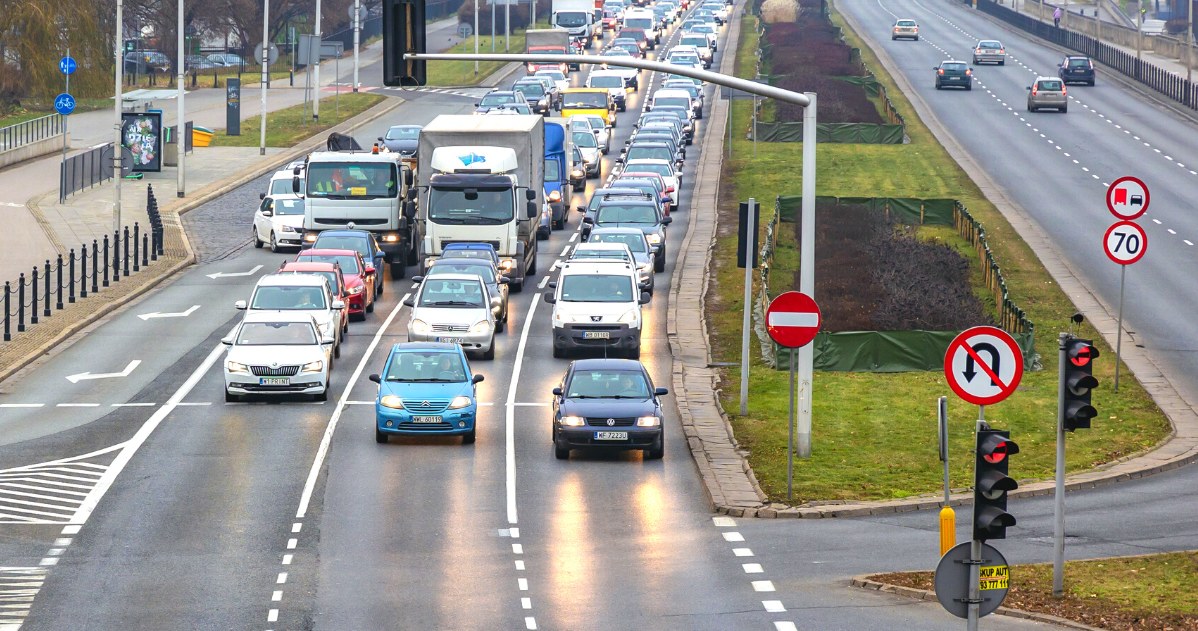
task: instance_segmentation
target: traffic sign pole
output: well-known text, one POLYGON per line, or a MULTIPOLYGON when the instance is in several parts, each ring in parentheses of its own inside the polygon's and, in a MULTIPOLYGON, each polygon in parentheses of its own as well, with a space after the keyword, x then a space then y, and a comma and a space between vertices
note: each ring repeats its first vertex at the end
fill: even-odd
MULTIPOLYGON (((1116 354, 1114 390, 1117 394, 1120 371, 1122 320, 1125 286, 1126 267, 1140 260, 1146 253, 1148 241, 1146 232, 1137 224, 1128 219, 1114 223, 1106 232, 1103 241, 1104 251, 1111 260, 1121 266, 1120 287, 1118 309, 1116 354)), ((1144 207, 1149 199, 1146 186, 1143 190, 1144 207)))
MULTIPOLYGON (((788 462, 787 475, 788 501, 792 496, 793 460, 795 453, 796 373, 801 370, 802 358, 801 352, 809 347, 819 330, 822 320, 818 306, 810 296, 801 292, 787 291, 773 299, 766 310, 767 332, 776 343, 790 349, 790 404, 787 417, 788 428, 788 462)), ((798 400, 798 415, 802 418, 805 392, 808 406, 810 399, 810 377, 806 382, 799 385, 798 400)), ((799 454, 803 457, 810 456, 810 427, 809 423, 810 407, 806 410, 808 417, 806 455, 803 454, 803 429, 800 423, 799 436, 799 454)), ((746 256, 747 268, 751 268, 751 258, 746 256)))
MULTIPOLYGON (((744 297, 742 327, 742 350, 740 396, 740 415, 746 417, 749 391, 750 353, 750 334, 752 306, 752 280, 753 262, 757 253, 747 251, 745 259, 744 297)), ((743 236, 748 244, 752 244, 757 241, 751 237, 757 232, 757 223, 758 207, 755 198, 749 198, 748 205, 747 235, 743 236)), ((747 244, 746 251, 752 247, 747 244)))
MULTIPOLYGON (((803 137, 810 140, 802 146, 802 189, 800 255, 800 291, 811 297, 815 298, 815 229, 816 155, 817 97, 815 92, 807 92, 808 103, 803 110, 803 137)), ((799 349, 799 388, 798 451, 801 458, 809 458, 811 454, 812 398, 813 364, 813 348, 807 345, 799 349)))
POLYGON ((793 466, 795 451, 794 447, 795 437, 795 423, 796 375, 797 355, 792 348, 790 353, 789 390, 789 403, 787 419, 788 429, 787 468, 787 497, 788 501, 792 500, 793 474, 793 466))
POLYGON ((269 54, 270 50, 269 31, 269 12, 270 0, 263 0, 264 8, 263 35, 262 51, 260 60, 261 64, 261 78, 260 93, 261 97, 260 150, 260 155, 265 155, 266 132, 267 122, 267 89, 269 73, 269 54))
POLYGON ((360 41, 361 19, 361 0, 354 0, 353 11, 354 11, 353 22, 354 69, 353 72, 353 84, 352 91, 356 94, 359 90, 359 57, 360 41))
POLYGON ((1121 268, 1119 301, 1117 323, 1117 338, 1114 383, 1113 389, 1116 394, 1118 392, 1120 369, 1121 347, 1121 338, 1123 314, 1125 279, 1127 266, 1122 264, 1121 268))
MULTIPOLYGON (((1053 592, 1054 596, 1061 596, 1063 592, 1064 538, 1065 450, 1065 430, 1064 426, 1065 408, 1065 398, 1062 394, 1058 399, 1058 416, 1055 473, 1054 508, 1054 537, 1053 592)), ((1069 333, 1062 332, 1058 333, 1059 356, 1059 372, 1058 393, 1064 393, 1066 386, 1066 364, 1068 360, 1066 352, 1066 342, 1069 337, 1069 333)))

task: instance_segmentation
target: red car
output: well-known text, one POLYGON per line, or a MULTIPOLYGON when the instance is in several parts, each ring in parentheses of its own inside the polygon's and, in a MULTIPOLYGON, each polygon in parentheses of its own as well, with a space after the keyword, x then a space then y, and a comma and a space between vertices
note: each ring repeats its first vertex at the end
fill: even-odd
MULTIPOLYGON (((324 277, 329 281, 333 294, 348 305, 350 301, 350 297, 344 276, 338 263, 285 261, 280 267, 277 273, 297 273, 316 274, 324 277)), ((349 314, 349 309, 341 309, 341 326, 343 332, 348 330, 349 314)))
POLYGON ((338 263, 344 277, 348 296, 347 303, 350 315, 365 319, 365 313, 373 312, 375 299, 374 286, 374 275, 379 272, 371 265, 365 262, 359 252, 353 250, 312 248, 300 252, 295 261, 338 263))

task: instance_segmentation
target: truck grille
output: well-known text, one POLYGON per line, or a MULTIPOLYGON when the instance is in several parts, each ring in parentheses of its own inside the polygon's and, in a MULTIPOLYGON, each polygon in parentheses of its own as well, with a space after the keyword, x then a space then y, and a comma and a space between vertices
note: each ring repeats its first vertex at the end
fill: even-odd
POLYGON ((387 224, 389 220, 385 218, 336 218, 314 217, 315 222, 323 225, 332 226, 345 226, 349 223, 354 223, 356 227, 365 226, 382 225, 387 224))
POLYGON ((293 376, 297 374, 299 370, 299 365, 287 365, 274 368, 267 366, 252 365, 250 368, 253 375, 258 376, 276 377, 279 376, 293 376))

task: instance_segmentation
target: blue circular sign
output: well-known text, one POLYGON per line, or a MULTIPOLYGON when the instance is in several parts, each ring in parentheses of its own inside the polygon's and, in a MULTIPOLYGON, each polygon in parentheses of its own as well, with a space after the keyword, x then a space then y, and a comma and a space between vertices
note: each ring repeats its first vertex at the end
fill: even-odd
POLYGON ((71 56, 65 56, 60 60, 59 65, 60 71, 64 74, 69 75, 74 73, 77 67, 76 61, 71 56))
POLYGON ((76 107, 76 102, 73 96, 68 93, 62 93, 55 97, 54 106, 56 111, 62 116, 70 115, 76 107))

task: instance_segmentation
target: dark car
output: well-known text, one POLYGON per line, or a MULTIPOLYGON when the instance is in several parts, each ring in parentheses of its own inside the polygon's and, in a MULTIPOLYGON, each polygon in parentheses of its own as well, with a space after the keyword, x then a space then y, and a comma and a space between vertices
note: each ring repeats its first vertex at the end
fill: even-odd
POLYGON ((968 90, 972 90, 972 69, 964 62, 951 60, 947 60, 942 62, 933 69, 936 71, 935 80, 935 87, 937 90, 951 86, 962 87, 968 90))
POLYGON ((164 54, 157 51, 144 50, 126 53, 124 58, 125 72, 131 74, 168 73, 172 67, 171 60, 164 54))
POLYGON ((649 37, 644 28, 624 28, 617 34, 617 39, 629 38, 635 41, 642 50, 652 49, 656 46, 653 38, 649 37))
POLYGON ((665 271, 666 227, 672 221, 671 217, 664 216, 658 201, 647 194, 637 191, 637 197, 605 195, 599 202, 593 219, 583 218, 584 230, 588 224, 592 227, 636 227, 643 231, 651 246, 656 247, 654 266, 656 273, 665 271))
POLYGON ((631 198, 638 198, 645 193, 635 188, 629 187, 608 187, 595 189, 586 206, 577 206, 575 211, 585 213, 581 228, 581 240, 586 242, 593 227, 593 222, 598 210, 601 201, 606 197, 627 196, 631 198))
POLYGON ((522 93, 510 90, 493 90, 482 97, 482 98, 476 105, 476 114, 484 114, 488 111, 501 105, 514 104, 529 104, 522 93))
POLYGON ((417 125, 396 125, 390 127, 383 137, 379 139, 384 145, 388 151, 399 153, 404 156, 415 156, 417 152, 420 134, 423 126, 417 125))
POLYGON ((556 100, 553 94, 548 91, 540 80, 528 79, 520 79, 513 84, 512 89, 523 94, 530 107, 537 113, 547 116, 550 112, 553 104, 556 100))
POLYGON ((361 254, 363 260, 375 269, 373 293, 381 296, 384 292, 383 265, 385 254, 378 243, 374 234, 364 230, 326 230, 319 233, 315 241, 309 245, 305 240, 304 249, 312 248, 327 249, 344 249, 353 250, 361 254))
POLYGON ((656 388, 644 366, 639 361, 624 359, 584 359, 571 362, 559 386, 554 389, 552 430, 555 458, 568 460, 571 449, 643 450, 645 459, 661 459, 664 454, 663 408, 658 397, 669 394, 667 388, 656 388))
POLYGON ((1076 82, 1085 83, 1090 86, 1095 86, 1095 69, 1092 60, 1085 56, 1066 56, 1058 66, 1058 75, 1065 84, 1076 82))

